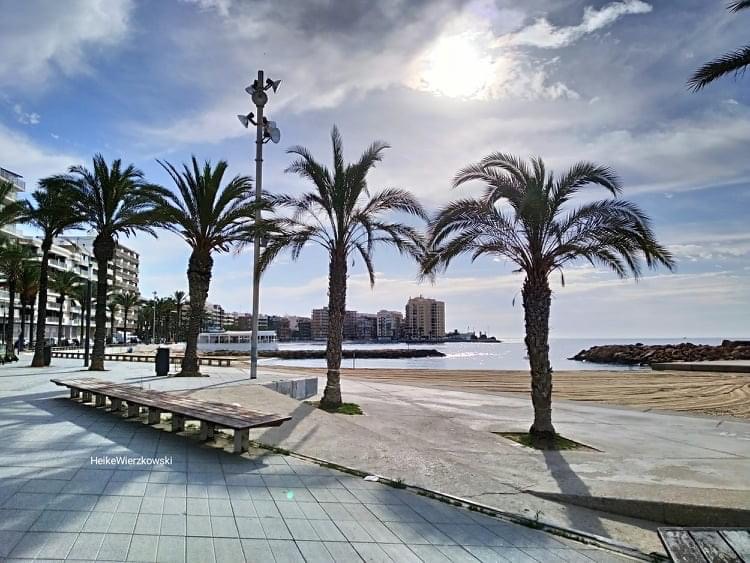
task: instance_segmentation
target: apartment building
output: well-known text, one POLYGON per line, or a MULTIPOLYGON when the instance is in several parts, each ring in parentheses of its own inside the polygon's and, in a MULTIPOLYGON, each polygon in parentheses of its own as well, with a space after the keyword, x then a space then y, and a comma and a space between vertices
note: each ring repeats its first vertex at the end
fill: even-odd
POLYGON ((380 340, 398 340, 401 336, 403 321, 403 314, 398 311, 381 310, 376 314, 377 324, 377 338, 380 340))
POLYGON ((419 296, 415 298, 410 298, 405 307, 405 338, 412 340, 429 340, 442 339, 445 334, 445 306, 444 302, 419 296))

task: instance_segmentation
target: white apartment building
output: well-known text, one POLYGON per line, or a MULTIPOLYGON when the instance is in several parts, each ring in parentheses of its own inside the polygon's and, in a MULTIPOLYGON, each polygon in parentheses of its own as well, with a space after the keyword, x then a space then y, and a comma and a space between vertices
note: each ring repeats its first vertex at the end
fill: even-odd
POLYGON ((396 340, 400 338, 402 329, 403 319, 403 314, 397 311, 380 310, 377 314, 377 337, 381 340, 396 340))
MULTIPOLYGON (((93 254, 93 236, 64 236, 55 240, 49 255, 49 272, 52 277, 56 271, 72 270, 84 280, 92 280, 92 294, 95 294, 98 269, 93 254)), ((59 295, 50 289, 48 293, 46 327, 46 336, 57 340, 64 338, 70 339, 81 338, 80 324, 82 312, 81 304, 68 297, 62 307, 57 301, 59 295), (62 332, 58 335, 58 323, 61 313, 63 318, 62 332)), ((139 255, 131 249, 118 243, 115 250, 115 255, 108 268, 108 284, 115 292, 138 291, 139 271, 139 255)), ((25 184, 21 176, 4 168, 0 168, 0 178, 13 184, 16 189, 0 204, 5 205, 17 199, 17 194, 25 190, 25 184)), ((41 238, 23 234, 15 224, 4 228, 3 232, 25 243, 36 247, 41 260, 41 238)), ((9 302, 7 288, 0 288, 0 315, 4 323, 9 314, 8 308, 9 302)), ((15 313, 14 340, 20 333, 21 304, 17 294, 15 302, 15 313)), ((29 342, 32 329, 36 329, 36 303, 35 301, 33 322, 29 322, 28 315, 24 333, 24 341, 29 342)), ((115 323, 118 330, 122 330, 123 312, 119 310, 115 317, 115 323)), ((128 328, 134 327, 138 311, 129 311, 128 328)))

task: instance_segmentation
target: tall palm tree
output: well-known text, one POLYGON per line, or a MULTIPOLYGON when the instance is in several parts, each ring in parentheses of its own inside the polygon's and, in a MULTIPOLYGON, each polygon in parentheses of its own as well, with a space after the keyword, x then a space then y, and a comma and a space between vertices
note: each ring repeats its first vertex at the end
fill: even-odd
MULTIPOLYGON (((76 298, 76 293, 79 287, 85 291, 84 281, 78 274, 71 270, 54 271, 50 276, 49 282, 49 286, 52 291, 58 294, 57 303, 59 303, 59 313, 57 333, 59 343, 62 336, 62 329, 65 301, 70 296, 74 301, 76 298)), ((86 297, 82 297, 81 302, 82 303, 86 297)))
POLYGON ((9 293, 8 316, 6 323, 6 331, 5 335, 6 347, 5 357, 7 362, 17 360, 13 348, 14 336, 15 299, 22 276, 25 263, 36 259, 36 251, 29 245, 24 245, 16 239, 9 242, 0 248, 0 276, 9 293))
MULTIPOLYGON (((732 73, 736 76, 742 75, 750 64, 750 45, 746 45, 735 51, 728 53, 703 65, 692 76, 688 82, 689 88, 695 92, 699 91, 707 85, 721 77, 732 73)), ((750 0, 735 0, 728 5, 728 9, 735 13, 743 9, 750 8, 750 0)))
POLYGON ((101 154, 93 156, 93 170, 78 166, 71 167, 68 175, 56 177, 65 183, 72 192, 76 210, 87 224, 96 232, 93 249, 98 269, 96 299, 94 343, 89 370, 104 371, 104 362, 107 316, 107 297, 108 291, 107 274, 109 262, 113 259, 117 238, 122 235, 129 236, 141 231, 155 236, 155 228, 159 223, 154 210, 157 199, 165 195, 166 190, 147 182, 142 172, 132 165, 123 167, 120 159, 115 159, 110 167, 101 154))
POLYGON ((140 301, 140 296, 137 292, 131 291, 117 294, 114 298, 114 302, 123 310, 123 329, 125 342, 127 345, 127 324, 130 311, 138 305, 140 301))
POLYGON ((200 376, 197 353, 197 341, 201 323, 201 313, 204 309, 210 285, 213 263, 213 254, 229 251, 244 236, 255 209, 252 199, 252 180, 245 176, 236 176, 222 187, 225 173, 228 166, 226 161, 219 161, 214 168, 208 160, 201 168, 197 160, 193 155, 192 166, 184 164, 181 171, 168 162, 158 162, 171 177, 177 189, 177 193, 168 192, 161 205, 160 211, 165 227, 183 238, 192 249, 187 270, 190 304, 190 312, 185 351, 179 376, 200 376))
MULTIPOLYGON (((18 288, 19 300, 21 307, 21 333, 25 339, 25 326, 28 312, 29 324, 29 340, 28 345, 31 346, 33 339, 34 302, 37 296, 39 289, 40 263, 33 261, 26 261, 23 264, 18 283, 18 288)), ((46 312, 44 316, 39 316, 42 322, 37 322, 37 326, 46 322, 46 312)))
POLYGON ((671 269, 675 266, 671 254, 656 241, 649 219, 635 204, 616 198, 621 192, 621 182, 611 169, 587 162, 579 162, 557 179, 547 171, 541 158, 531 158, 531 166, 517 157, 496 152, 458 172, 453 182, 454 187, 473 180, 483 181, 487 185, 482 197, 456 200, 441 209, 429 227, 428 249, 422 265, 422 274, 431 275, 446 268, 453 259, 462 254, 471 254, 472 260, 484 255, 495 255, 512 261, 525 276, 521 293, 525 315, 525 339, 531 370, 531 395, 534 408, 534 421, 529 432, 534 436, 548 438, 555 435, 551 415, 552 371, 549 360, 548 334, 551 299, 550 274, 579 259, 610 268, 621 278, 631 275, 637 279, 642 274, 641 257, 651 269, 661 265, 671 269), (590 202, 568 210, 566 205, 577 192, 592 185, 602 186, 615 198, 590 202))
POLYGON ((177 315, 177 320, 176 339, 178 342, 181 341, 182 328, 182 309, 186 302, 185 297, 185 292, 180 290, 175 291, 173 297, 177 315))
POLYGON ((390 146, 377 140, 365 151, 357 162, 348 164, 344 162, 342 137, 335 125, 331 133, 333 156, 333 171, 329 170, 315 159, 308 149, 297 145, 286 152, 298 156, 286 170, 312 182, 313 190, 298 196, 283 195, 270 198, 272 205, 290 210, 288 217, 279 215, 269 221, 270 228, 280 231, 269 237, 269 241, 259 260, 259 271, 264 271, 279 252, 289 247, 293 259, 297 259, 304 247, 309 244, 321 245, 329 254, 329 326, 326 355, 327 365, 327 382, 321 405, 330 409, 341 405, 340 370, 347 285, 348 264, 350 257, 360 256, 366 267, 372 287, 375 282, 373 259, 373 248, 378 242, 393 246, 401 253, 417 259, 422 255, 423 241, 417 230, 405 224, 389 221, 383 216, 395 211, 402 212, 424 219, 426 215, 421 205, 408 191, 392 188, 373 194, 368 191, 367 174, 382 159, 383 153, 390 146))
MULTIPOLYGON (((33 192, 31 200, 22 202, 19 221, 30 225, 42 232, 41 252, 42 251, 41 265, 39 270, 38 315, 40 319, 46 320, 49 266, 48 265, 49 255, 54 239, 62 234, 66 230, 73 228, 81 222, 81 216, 76 210, 72 196, 72 192, 63 180, 58 177, 51 177, 40 180, 39 189, 33 192)), ((44 354, 46 322, 37 322, 36 335, 36 344, 32 361, 32 367, 42 367, 44 363, 44 354)))

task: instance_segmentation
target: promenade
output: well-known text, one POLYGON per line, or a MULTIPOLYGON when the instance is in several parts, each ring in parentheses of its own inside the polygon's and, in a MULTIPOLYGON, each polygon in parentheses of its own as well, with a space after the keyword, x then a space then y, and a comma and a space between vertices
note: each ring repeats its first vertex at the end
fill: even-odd
MULTIPOLYGON (((0 424, 4 438, 0 445, 0 557, 6 560, 129 561, 259 561, 343 561, 441 562, 446 561, 622 561, 621 555, 435 501, 406 490, 392 488, 295 458, 257 449, 241 456, 168 432, 165 426, 153 427, 70 401, 65 390, 50 383, 48 378, 81 375, 80 361, 56 360, 51 368, 31 369, 25 356, 19 363, 0 367, 0 424), (156 466, 138 463, 156 458, 156 466), (105 463, 119 456, 114 465, 105 463)), ((231 368, 206 368, 214 377, 197 379, 164 379, 151 377, 153 366, 112 363, 99 377, 158 389, 191 390, 196 393, 226 393, 228 403, 249 395, 265 400, 265 410, 276 410, 274 399, 303 410, 308 406, 241 379, 242 373, 231 368)), ((316 410, 315 415, 335 429, 342 418, 316 410)), ((373 460, 383 453, 364 441, 360 446, 373 460)), ((294 421, 274 431, 291 433, 302 428, 294 421)))

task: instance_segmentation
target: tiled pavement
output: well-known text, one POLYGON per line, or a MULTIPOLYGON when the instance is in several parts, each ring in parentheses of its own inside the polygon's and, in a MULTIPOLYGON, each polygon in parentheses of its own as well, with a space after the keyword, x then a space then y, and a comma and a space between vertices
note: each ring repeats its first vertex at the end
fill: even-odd
POLYGON ((37 376, 29 376, 29 385, 20 385, 12 371, 0 369, 0 560, 188 561, 229 563, 234 561, 283 562, 305 561, 486 562, 622 561, 620 556, 451 506, 433 500, 288 457, 257 452, 243 456, 232 455, 160 429, 71 402, 37 376), (172 456, 172 465, 93 465, 90 458, 99 456, 151 457, 172 456))

